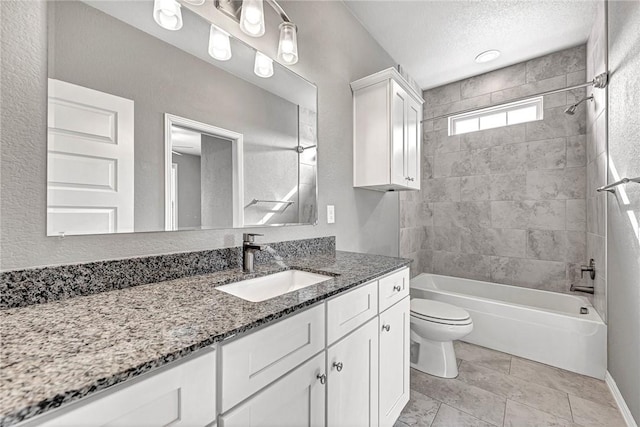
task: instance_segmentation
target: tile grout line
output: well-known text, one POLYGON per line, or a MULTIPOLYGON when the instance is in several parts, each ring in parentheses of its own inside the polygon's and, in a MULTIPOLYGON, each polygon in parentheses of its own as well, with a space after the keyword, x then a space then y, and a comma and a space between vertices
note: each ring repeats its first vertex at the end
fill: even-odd
POLYGON ((430 422, 428 427, 432 426, 436 419, 437 419, 438 413, 439 413, 441 408, 443 404, 444 403, 436 399, 433 400, 435 400, 439 403, 438 406, 438 410, 437 408, 436 413, 432 421, 430 422))

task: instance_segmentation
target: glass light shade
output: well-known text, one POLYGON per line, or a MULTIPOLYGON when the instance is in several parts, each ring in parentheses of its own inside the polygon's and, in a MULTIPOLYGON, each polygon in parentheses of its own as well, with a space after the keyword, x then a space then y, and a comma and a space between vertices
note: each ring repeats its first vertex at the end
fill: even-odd
POLYGON ((240 22, 240 27, 243 32, 253 37, 259 37, 265 34, 265 26, 263 6, 263 0, 243 0, 242 4, 240 22))
POLYGON ((182 28, 183 22, 181 12, 181 5, 174 0, 154 0, 154 6, 153 17, 156 23, 165 29, 175 31, 182 28))
POLYGON ((230 35, 224 31, 212 24, 210 28, 208 51, 209 55, 218 60, 223 61, 229 60, 232 56, 230 41, 230 35))
POLYGON ((254 67, 254 72, 257 76, 261 77, 266 78, 272 77, 274 73, 273 64, 273 60, 259 51, 256 51, 254 67))
POLYGON ((294 23, 288 22, 284 22, 279 26, 280 30, 280 35, 278 49, 278 59, 287 64, 294 64, 298 62, 297 35, 297 29, 294 23))

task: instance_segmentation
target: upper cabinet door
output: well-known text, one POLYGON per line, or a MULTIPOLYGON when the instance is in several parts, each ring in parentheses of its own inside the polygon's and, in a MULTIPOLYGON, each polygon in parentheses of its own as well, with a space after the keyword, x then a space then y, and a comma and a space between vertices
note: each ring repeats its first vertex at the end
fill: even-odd
POLYGON ((391 118, 392 132, 391 149, 392 153, 391 162, 391 183, 405 186, 407 183, 407 166, 406 162, 407 154, 407 105, 409 101, 407 93, 396 82, 392 81, 391 90, 391 118))
POLYGON ((406 164, 407 186, 413 189, 420 189, 421 148, 420 127, 421 106, 412 99, 410 97, 407 104, 406 119, 406 154, 405 158, 406 164))
POLYGON ((351 83, 354 106, 354 187, 383 191, 420 190, 420 160, 421 142, 420 121, 422 117, 422 96, 392 67, 351 83))

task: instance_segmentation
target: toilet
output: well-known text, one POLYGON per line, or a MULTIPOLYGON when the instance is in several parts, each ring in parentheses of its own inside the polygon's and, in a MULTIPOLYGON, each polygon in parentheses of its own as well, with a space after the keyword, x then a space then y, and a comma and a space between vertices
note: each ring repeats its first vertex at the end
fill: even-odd
POLYGON ((413 298, 410 303, 410 325, 412 346, 411 351, 411 364, 413 368, 431 375, 446 378, 454 378, 458 376, 458 370, 453 341, 460 339, 469 334, 473 329, 473 324, 470 314, 464 309, 438 301, 417 298, 413 298))

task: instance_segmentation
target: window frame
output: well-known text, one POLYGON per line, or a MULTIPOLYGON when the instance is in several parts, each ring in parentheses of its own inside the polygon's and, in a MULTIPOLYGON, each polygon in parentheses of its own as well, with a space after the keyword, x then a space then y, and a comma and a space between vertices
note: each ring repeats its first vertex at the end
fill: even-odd
POLYGON ((541 120, 544 118, 544 101, 543 96, 537 96, 513 102, 490 107, 482 108, 465 113, 452 115, 448 117, 448 135, 452 136, 492 129, 541 120), (509 112, 523 109, 532 106, 536 106, 536 118, 532 120, 518 122, 513 124, 509 123, 509 112), (480 118, 485 117, 505 112, 505 125, 482 129, 480 127, 480 118), (478 129, 470 131, 458 133, 455 132, 456 123, 462 121, 470 120, 471 119, 478 119, 478 129))

